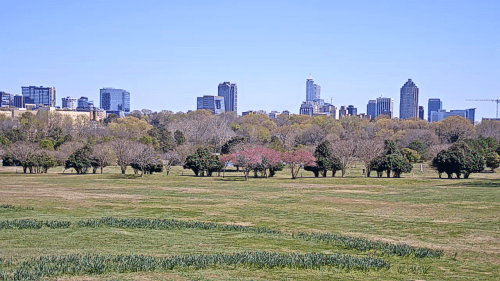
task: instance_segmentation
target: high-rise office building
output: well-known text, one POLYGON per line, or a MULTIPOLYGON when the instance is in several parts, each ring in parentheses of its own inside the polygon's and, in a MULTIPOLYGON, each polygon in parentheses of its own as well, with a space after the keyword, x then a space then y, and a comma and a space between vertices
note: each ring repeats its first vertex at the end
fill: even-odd
POLYGON ((441 103, 440 99, 429 99, 428 102, 428 121, 431 122, 431 114, 433 111, 437 111, 436 112, 442 109, 442 101, 441 103))
POLYGON ((377 114, 377 101, 375 100, 369 100, 367 106, 367 115, 370 115, 371 119, 376 118, 377 114))
POLYGON ((475 108, 469 108, 471 109, 459 110, 451 110, 448 112, 444 109, 439 109, 441 110, 431 112, 431 118, 430 122, 435 122, 440 121, 447 118, 451 116, 460 116, 468 120, 473 124, 474 124, 475 120, 475 108))
POLYGON ((56 91, 54 87, 47 87, 39 86, 41 87, 33 86, 27 87, 22 87, 22 93, 25 104, 33 104, 37 107, 41 106, 55 107, 56 103, 56 91))
POLYGON ((8 93, 4 92, 0 92, 0 107, 10 107, 12 104, 12 95, 8 93))
POLYGON ((348 105, 347 110, 348 114, 352 116, 356 116, 357 114, 357 108, 356 108, 352 105, 348 105))
POLYGON ((419 106, 419 118, 420 120, 424 120, 424 108, 423 106, 419 106))
POLYGON ((76 109, 80 111, 88 111, 94 108, 94 102, 88 99, 88 97, 81 96, 77 101, 77 107, 76 109))
POLYGON ((408 119, 413 119, 418 118, 418 104, 419 90, 415 83, 410 79, 403 85, 403 86, 400 90, 400 114, 399 118, 403 120, 408 119))
POLYGON ((391 118, 393 118, 393 107, 394 101, 392 98, 380 97, 381 98, 377 98, 376 102, 377 106, 377 116, 382 115, 387 115, 391 118))
POLYGON ((224 101, 225 111, 228 112, 232 111, 233 112, 237 113, 237 85, 233 83, 228 82, 224 82, 219 84, 218 89, 218 96, 220 96, 224 97, 224 101))
POLYGON ((24 104, 23 97, 22 95, 15 95, 14 97, 14 101, 13 106, 19 108, 24 108, 24 104))
POLYGON ((121 89, 108 88, 104 88, 100 90, 100 108, 104 109, 108 113, 114 113, 119 115, 120 112, 126 113, 130 113, 130 93, 125 90, 121 89))
POLYGON ((311 74, 310 77, 306 79, 306 101, 317 102, 320 100, 321 94, 321 86, 316 84, 314 84, 314 81, 311 74))
POLYGON ((76 110, 77 104, 77 100, 76 98, 72 98, 68 96, 69 97, 63 97, 62 100, 62 104, 61 108, 65 109, 76 110))
POLYGON ((215 96, 205 95, 202 97, 197 97, 197 110, 206 109, 206 110, 210 110, 215 114, 219 114, 225 111, 225 98, 222 96, 215 96))
POLYGON ((342 118, 348 115, 348 112, 345 106, 341 106, 339 110, 339 118, 342 118))

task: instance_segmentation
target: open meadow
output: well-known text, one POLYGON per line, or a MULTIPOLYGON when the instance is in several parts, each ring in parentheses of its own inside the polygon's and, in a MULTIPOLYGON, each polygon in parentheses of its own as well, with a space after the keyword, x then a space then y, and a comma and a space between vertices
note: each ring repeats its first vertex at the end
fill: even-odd
POLYGON ((195 177, 191 171, 175 166, 171 172, 137 177, 129 167, 126 175, 121 175, 118 167, 106 167, 103 174, 88 174, 62 173, 62 167, 52 169, 46 174, 22 174, 13 167, 0 167, 0 279, 48 276, 49 280, 444 280, 500 280, 500 173, 485 172, 471 175, 470 179, 439 179, 436 173, 426 167, 422 174, 416 166, 411 174, 403 174, 402 178, 363 178, 359 168, 351 168, 345 178, 314 178, 311 172, 301 171, 299 178, 292 180, 288 170, 280 171, 275 178, 251 178, 246 182, 239 171, 226 172, 225 176, 195 177), (12 221, 17 219, 34 219, 48 223, 38 225, 32 221, 12 221), (82 266, 82 259, 92 265, 82 266), (411 247, 393 246, 405 243, 411 247))

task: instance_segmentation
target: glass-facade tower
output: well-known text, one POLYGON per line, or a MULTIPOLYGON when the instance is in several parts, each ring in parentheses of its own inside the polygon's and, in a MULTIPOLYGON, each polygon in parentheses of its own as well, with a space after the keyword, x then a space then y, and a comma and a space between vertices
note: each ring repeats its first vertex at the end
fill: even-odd
POLYGON ((39 105, 51 107, 55 107, 56 101, 56 91, 54 87, 47 87, 39 86, 41 87, 33 86, 26 87, 22 87, 22 93, 25 104, 35 104, 35 108, 41 106, 39 105))
POLYGON ((419 90, 415 83, 410 79, 403 85, 403 86, 400 90, 400 114, 399 118, 403 120, 408 119, 414 119, 418 118, 418 104, 419 90))
POLYGON ((128 91, 121 89, 108 88, 104 88, 100 90, 100 107, 106 111, 115 112, 123 111, 125 113, 130 113, 130 94, 128 91))
POLYGON ((225 111, 224 97, 220 96, 214 96, 206 95, 202 97, 197 97, 197 110, 206 109, 206 110, 210 110, 215 114, 219 114, 225 111))
POLYGON ((433 111, 437 112, 442 109, 442 102, 439 100, 441 99, 429 99, 428 102, 428 122, 431 122, 431 114, 433 111))
POLYGON ((377 114, 377 101, 375 100, 369 100, 367 106, 367 115, 370 115, 372 119, 376 118, 377 114))
POLYGON ((231 111, 237 113, 237 85, 233 83, 229 82, 224 82, 219 84, 218 89, 218 96, 224 97, 224 101, 225 109, 226 113, 231 111))
POLYGON ((377 98, 376 102, 377 106, 377 116, 382 115, 387 115, 391 118, 393 118, 393 108, 394 100, 391 98, 379 97, 381 98, 377 98))

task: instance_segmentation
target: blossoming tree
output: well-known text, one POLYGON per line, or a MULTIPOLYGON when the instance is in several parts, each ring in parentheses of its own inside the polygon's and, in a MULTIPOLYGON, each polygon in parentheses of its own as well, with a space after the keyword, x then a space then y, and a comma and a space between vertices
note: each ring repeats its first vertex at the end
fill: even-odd
POLYGON ((292 179, 296 178, 299 172, 302 165, 307 166, 311 166, 315 165, 316 160, 312 153, 303 149, 298 149, 283 153, 282 159, 285 163, 290 169, 292 175, 292 179))

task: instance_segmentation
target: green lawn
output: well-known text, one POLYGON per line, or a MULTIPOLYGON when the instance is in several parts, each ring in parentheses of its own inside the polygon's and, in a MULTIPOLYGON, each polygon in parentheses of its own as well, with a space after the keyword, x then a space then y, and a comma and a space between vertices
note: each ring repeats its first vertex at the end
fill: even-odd
MULTIPOLYGON (((69 220, 73 224, 67 229, 0 229, 0 270, 9 271, 22 261, 32 257, 73 254, 140 254, 162 257, 174 255, 228 253, 248 251, 260 251, 286 253, 298 252, 336 253, 365 257, 379 257, 391 263, 390 269, 363 271, 324 267, 320 269, 257 269, 250 266, 212 266, 206 269, 178 268, 171 271, 156 270, 151 272, 124 273, 110 272, 100 275, 85 275, 86 280, 367 280, 500 280, 500 173, 473 174, 470 179, 453 180, 439 179, 435 173, 426 168, 422 174, 416 166, 413 174, 404 174, 402 179, 363 178, 359 164, 344 177, 313 178, 310 172, 302 172, 303 177, 292 181, 287 170, 280 172, 276 178, 251 178, 246 183, 238 172, 227 172, 224 177, 195 178, 191 171, 175 167, 168 177, 166 173, 137 177, 131 174, 123 176, 116 167, 106 168, 103 175, 62 173, 62 168, 50 169, 48 174, 28 175, 17 173, 14 167, 0 167, 0 204, 34 208, 0 208, 0 220, 25 219, 52 220, 69 220), (196 229, 149 229, 100 227, 94 228, 78 227, 77 222, 82 219, 108 217, 126 218, 175 219, 185 221, 197 221, 271 228, 282 231, 288 235, 196 229), (394 243, 401 243, 445 251, 442 258, 422 258, 389 256, 377 251, 364 252, 318 241, 297 239, 289 235, 298 232, 332 233, 394 243), (1 265, 2 260, 14 260, 14 265, 1 265)), ((61 275, 53 279, 82 280, 82 276, 61 275)))

